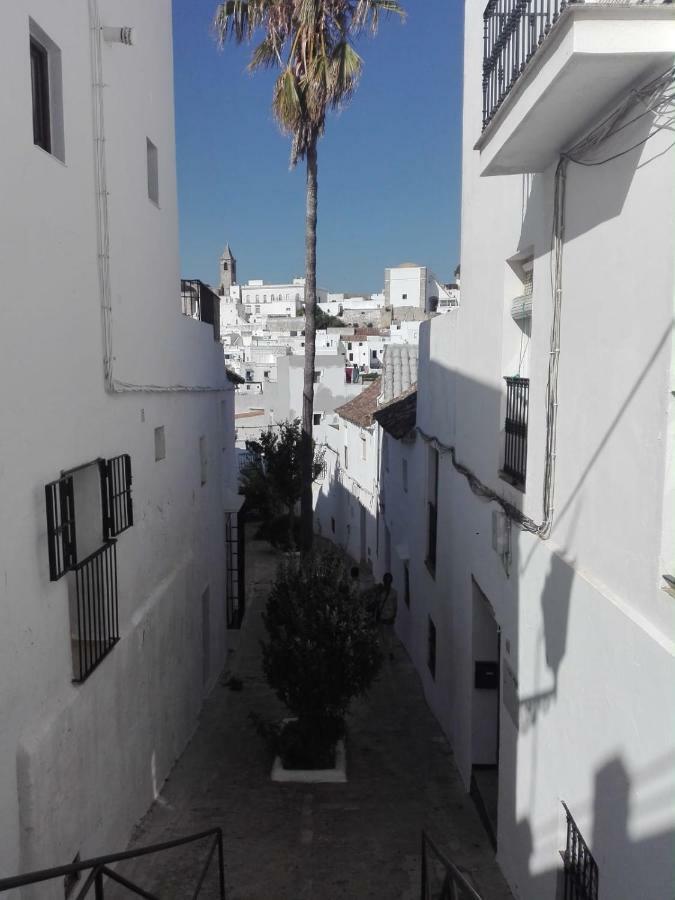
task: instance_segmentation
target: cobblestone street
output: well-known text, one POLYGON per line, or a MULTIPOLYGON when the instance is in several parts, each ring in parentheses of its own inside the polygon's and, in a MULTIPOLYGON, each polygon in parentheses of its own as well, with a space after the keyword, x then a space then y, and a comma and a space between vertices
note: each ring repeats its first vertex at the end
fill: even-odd
MULTIPOLYGON (((372 898, 419 898, 421 830, 426 828, 441 849, 464 871, 485 900, 508 900, 511 896, 494 860, 494 853, 455 768, 451 752, 423 698, 418 678, 402 646, 388 634, 384 667, 369 696, 355 703, 348 724, 347 785, 289 785, 272 783, 269 776, 272 761, 250 715, 279 719, 284 712, 263 679, 260 667, 261 612, 279 557, 266 543, 250 540, 247 546, 248 606, 239 648, 232 656, 229 674, 242 680, 242 691, 230 690, 224 677, 207 702, 196 734, 173 770, 158 799, 136 831, 132 846, 142 846, 218 826, 224 829, 227 896, 233 900, 372 898)), ((120 869, 124 874, 133 873, 145 888, 170 898, 191 896, 204 848, 161 854, 120 869)), ((215 886, 215 870, 210 875, 209 897, 215 886)))

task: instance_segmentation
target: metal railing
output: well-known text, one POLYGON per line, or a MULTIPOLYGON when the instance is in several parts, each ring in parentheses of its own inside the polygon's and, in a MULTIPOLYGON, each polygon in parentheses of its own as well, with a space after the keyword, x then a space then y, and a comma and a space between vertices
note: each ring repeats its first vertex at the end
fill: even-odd
POLYGON ((484 31, 484 49, 482 89, 483 93, 483 130, 488 125, 494 115, 568 3, 564 0, 489 0, 483 15, 484 31))
POLYGON ((438 848, 424 830, 422 836, 422 847, 421 900, 483 900, 462 873, 438 848))
POLYGON ((564 872, 564 883, 563 900, 598 900, 598 867, 567 806, 563 801, 567 822, 567 829, 566 848, 563 854, 564 872))
POLYGON ((506 377, 507 395, 505 426, 505 444, 504 461, 502 470, 518 487, 524 487, 526 478, 528 421, 529 405, 529 379, 517 377, 506 377))
POLYGON ((218 900, 225 900, 226 896, 225 887, 223 841, 222 829, 220 827, 162 843, 90 859, 62 866, 32 872, 0 880, 0 893, 15 889, 56 879, 77 878, 83 873, 89 872, 78 893, 74 896, 74 900, 81 900, 88 895, 93 887, 96 900, 104 900, 107 881, 115 882, 134 894, 152 900, 161 900, 161 895, 154 894, 109 867, 113 864, 169 850, 184 845, 211 838, 207 856, 198 876, 193 892, 181 895, 187 897, 198 898, 203 887, 215 853, 218 858, 218 900))
POLYGON ((181 310, 184 315, 211 325, 214 332, 214 340, 220 340, 219 297, 198 279, 181 279, 181 310))
POLYGON ((83 682, 119 640, 118 594, 117 573, 116 540, 109 540, 73 568, 75 587, 75 619, 72 638, 74 682, 83 682))

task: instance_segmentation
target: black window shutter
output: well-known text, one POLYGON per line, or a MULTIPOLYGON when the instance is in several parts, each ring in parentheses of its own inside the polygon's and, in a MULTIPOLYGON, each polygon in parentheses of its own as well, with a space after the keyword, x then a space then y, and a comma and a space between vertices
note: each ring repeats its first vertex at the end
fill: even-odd
POLYGON ((133 504, 131 494, 132 473, 130 455, 124 454, 100 462, 103 527, 104 539, 112 539, 133 525, 133 504))
POLYGON ((64 476, 59 480, 49 483, 45 487, 50 581, 57 581, 76 564, 76 543, 73 480, 72 476, 64 476))

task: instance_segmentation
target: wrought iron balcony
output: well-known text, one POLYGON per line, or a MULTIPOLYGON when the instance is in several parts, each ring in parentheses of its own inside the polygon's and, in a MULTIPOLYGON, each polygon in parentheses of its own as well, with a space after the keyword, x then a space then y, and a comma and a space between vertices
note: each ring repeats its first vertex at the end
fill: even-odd
POLYGON ((572 0, 489 0, 483 14, 482 129, 474 148, 480 151, 480 174, 493 175, 542 172, 557 161, 560 156, 634 89, 670 67, 675 49, 675 6, 671 3, 630 1, 618 3, 572 0))
POLYGON ((211 325, 214 333, 214 340, 220 341, 219 296, 198 279, 181 279, 181 310, 184 315, 211 325))
POLYGON ((486 127, 529 61, 545 38, 567 4, 566 0, 489 0, 483 16, 484 29, 483 92, 483 130, 486 127))
POLYGON ((526 478, 529 395, 529 380, 517 377, 505 377, 507 388, 507 399, 505 423, 505 447, 502 473, 518 487, 524 487, 526 478))

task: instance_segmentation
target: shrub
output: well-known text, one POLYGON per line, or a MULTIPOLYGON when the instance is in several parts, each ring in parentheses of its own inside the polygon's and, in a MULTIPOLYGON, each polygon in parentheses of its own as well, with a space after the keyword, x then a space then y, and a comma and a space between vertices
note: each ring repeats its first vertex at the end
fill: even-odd
POLYGON ((291 561, 281 567, 268 599, 264 619, 269 639, 262 642, 263 668, 269 684, 297 720, 279 736, 279 746, 284 764, 293 767, 324 767, 332 746, 344 731, 344 718, 353 699, 367 691, 381 665, 377 628, 373 618, 357 595, 341 560, 333 550, 324 550, 298 561, 291 561))

